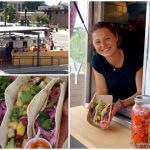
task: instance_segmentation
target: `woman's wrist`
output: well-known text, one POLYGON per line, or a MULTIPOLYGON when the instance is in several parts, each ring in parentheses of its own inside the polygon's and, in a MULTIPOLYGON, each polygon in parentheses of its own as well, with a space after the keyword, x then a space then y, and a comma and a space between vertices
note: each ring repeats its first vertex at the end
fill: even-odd
POLYGON ((126 101, 124 100, 119 100, 119 101, 121 105, 121 109, 125 108, 126 106, 126 101))

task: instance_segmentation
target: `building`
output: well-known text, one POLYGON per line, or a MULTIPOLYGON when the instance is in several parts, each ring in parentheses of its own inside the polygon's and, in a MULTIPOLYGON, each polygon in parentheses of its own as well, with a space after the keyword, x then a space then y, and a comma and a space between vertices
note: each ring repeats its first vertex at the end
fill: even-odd
POLYGON ((46 6, 39 6, 38 9, 39 11, 43 11, 48 14, 50 22, 50 25, 57 25, 61 28, 68 28, 68 3, 59 3, 58 5, 46 6))
POLYGON ((9 3, 13 5, 16 11, 16 13, 22 11, 23 11, 23 6, 24 2, 18 1, 10 1, 9 3))

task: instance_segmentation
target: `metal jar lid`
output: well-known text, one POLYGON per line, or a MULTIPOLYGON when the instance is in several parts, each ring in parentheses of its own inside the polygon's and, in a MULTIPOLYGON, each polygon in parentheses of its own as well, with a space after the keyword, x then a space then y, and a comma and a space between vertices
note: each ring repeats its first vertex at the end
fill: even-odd
POLYGON ((134 101, 137 103, 150 104, 150 96, 146 95, 139 95, 135 97, 134 101))

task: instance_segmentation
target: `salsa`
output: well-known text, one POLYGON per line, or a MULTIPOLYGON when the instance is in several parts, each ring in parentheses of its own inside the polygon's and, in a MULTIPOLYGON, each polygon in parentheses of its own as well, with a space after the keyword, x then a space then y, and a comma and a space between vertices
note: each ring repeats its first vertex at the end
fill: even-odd
POLYGON ((27 148, 31 149, 42 148, 49 148, 50 150, 51 147, 49 143, 47 143, 49 142, 43 139, 38 139, 36 140, 34 142, 34 140, 27 145, 27 148))

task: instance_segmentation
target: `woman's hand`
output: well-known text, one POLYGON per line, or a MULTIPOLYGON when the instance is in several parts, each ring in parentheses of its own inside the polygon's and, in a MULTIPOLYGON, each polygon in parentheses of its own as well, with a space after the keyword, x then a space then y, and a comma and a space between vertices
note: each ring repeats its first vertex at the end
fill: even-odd
POLYGON ((67 98, 64 102, 62 113, 61 125, 60 129, 60 133, 58 143, 58 148, 61 148, 65 141, 68 136, 68 102, 67 98))
POLYGON ((113 106, 111 116, 111 120, 113 117, 116 113, 116 112, 120 110, 122 106, 121 107, 121 103, 122 102, 118 101, 114 103, 113 106))

